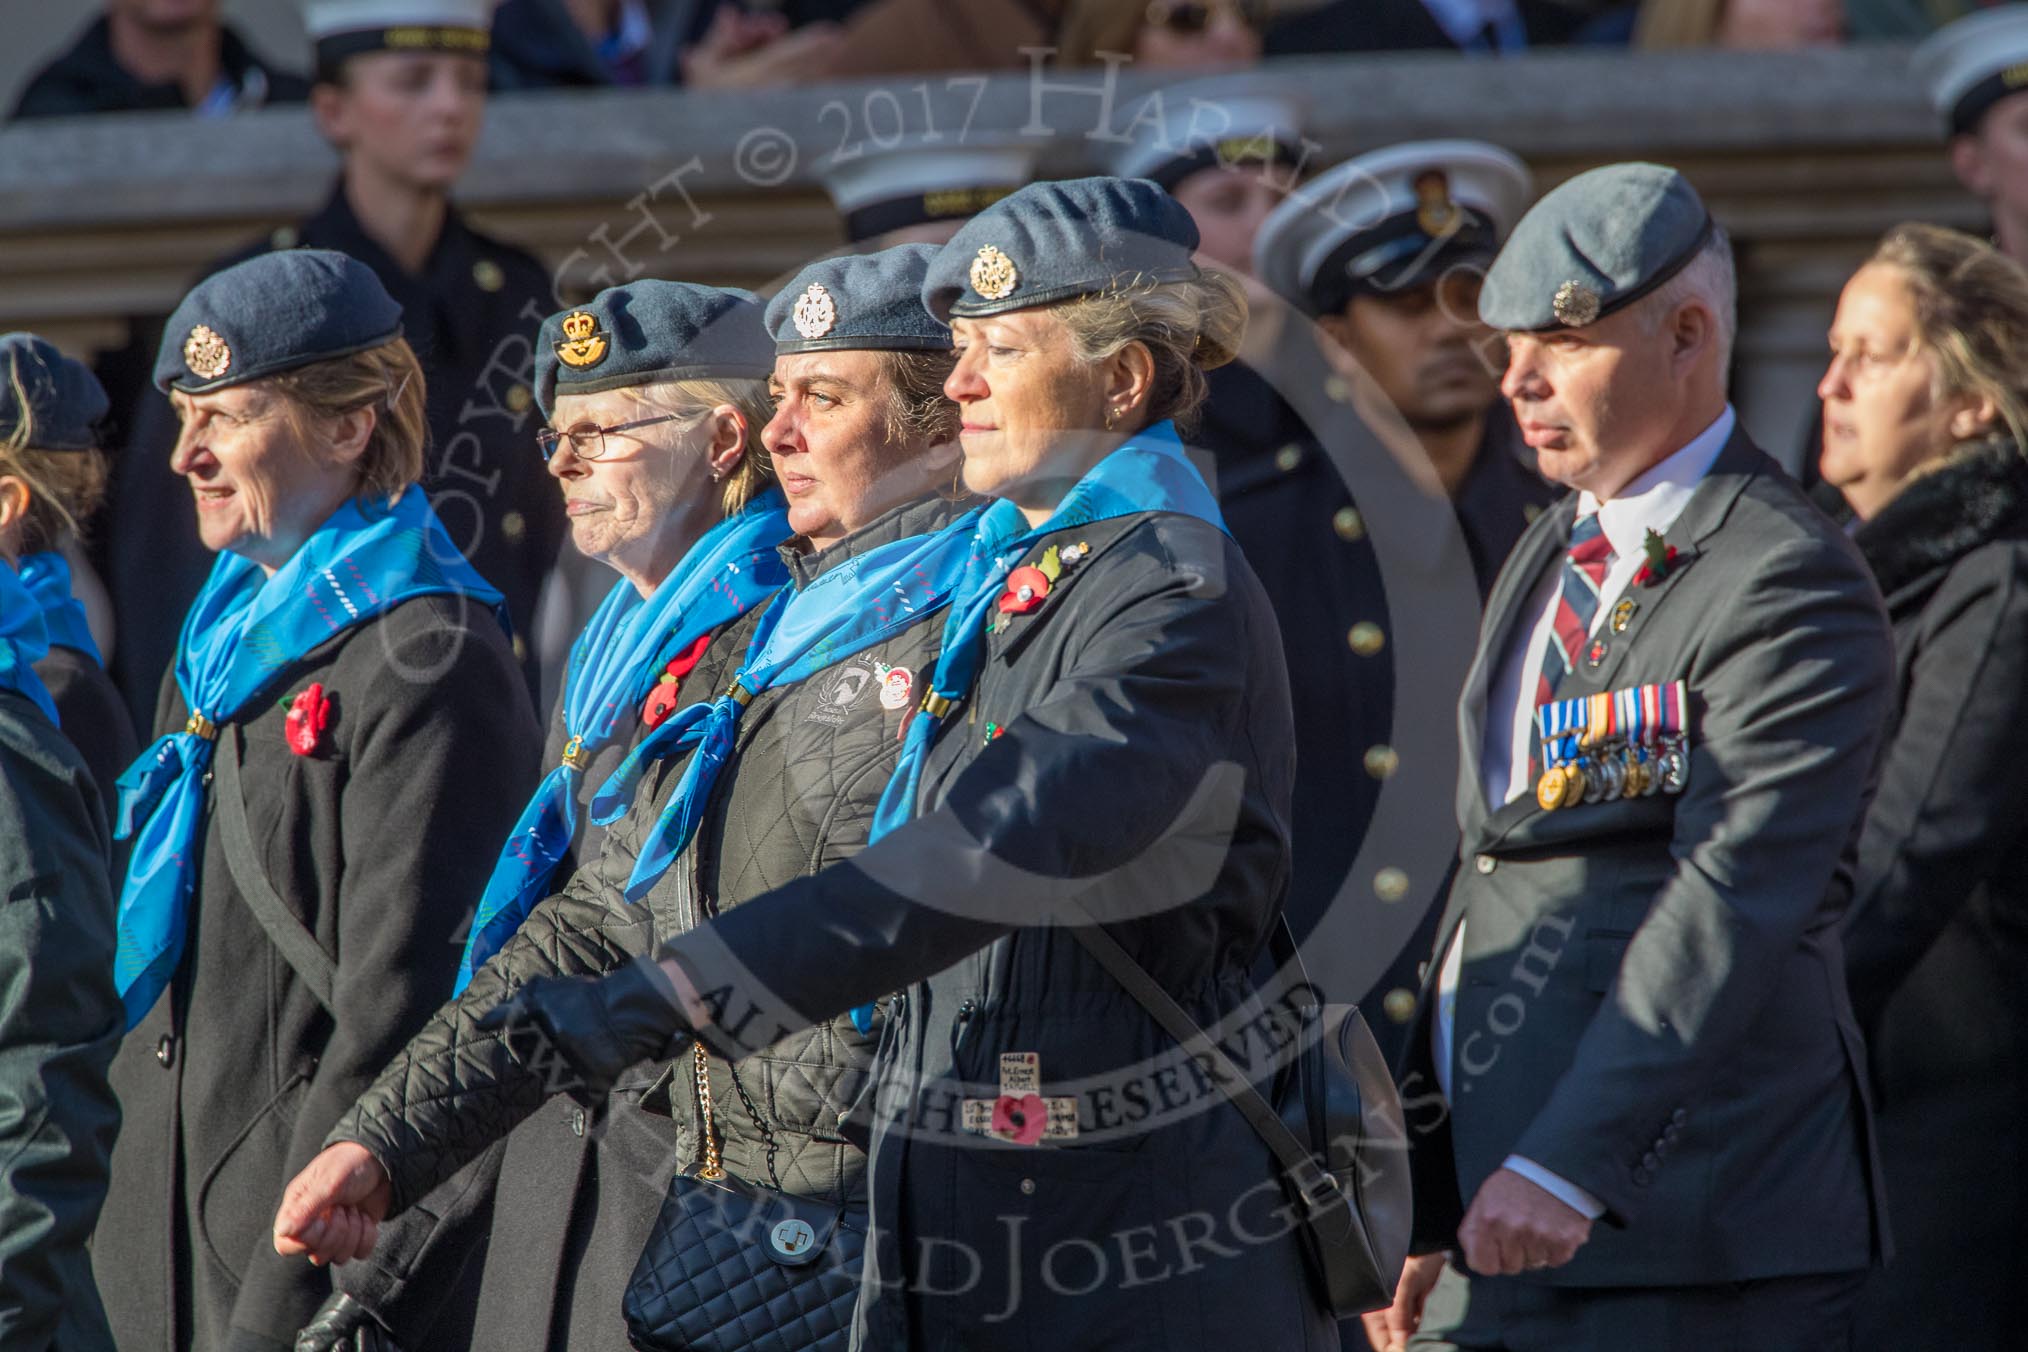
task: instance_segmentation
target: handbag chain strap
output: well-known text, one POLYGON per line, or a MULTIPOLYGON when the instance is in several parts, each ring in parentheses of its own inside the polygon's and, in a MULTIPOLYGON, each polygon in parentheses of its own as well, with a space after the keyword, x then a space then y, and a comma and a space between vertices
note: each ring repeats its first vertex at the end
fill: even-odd
POLYGON ((695 1081, 702 1122, 702 1159, 699 1177, 708 1180, 720 1180, 725 1177, 715 1125, 715 1119, 707 1056, 701 1044, 693 1044, 695 1081))

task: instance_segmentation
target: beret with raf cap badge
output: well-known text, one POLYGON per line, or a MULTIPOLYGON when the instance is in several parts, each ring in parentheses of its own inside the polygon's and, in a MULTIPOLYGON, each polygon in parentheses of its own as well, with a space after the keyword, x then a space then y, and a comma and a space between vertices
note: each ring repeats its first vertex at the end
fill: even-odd
POLYGON ((154 384, 164 392, 205 393, 380 346, 402 336, 402 312, 370 267, 346 254, 329 250, 300 249, 256 255, 202 280, 179 304, 168 321, 154 367, 154 384))
POLYGON ((1676 276, 1711 241, 1716 227, 1700 196, 1677 170, 1656 164, 1631 162, 1606 165, 1573 177, 1544 196, 1520 221, 1486 273, 1479 301, 1480 320, 1494 328, 1516 333, 1585 327, 1644 298, 1676 276))
POLYGON ((94 426, 109 408, 108 397, 94 374, 84 364, 68 357, 47 340, 26 331, 0 335, 0 443, 12 444, 18 437, 28 448, 50 451, 85 451, 97 446, 94 426))
POLYGON ((535 349, 535 396, 544 416, 551 416, 558 395, 596 393, 634 386, 694 379, 764 379, 771 373, 775 354, 762 320, 762 304, 752 293, 738 289, 649 279, 606 289, 581 306, 553 314, 543 321, 535 349))
POLYGON ((769 302, 765 316, 779 354, 848 349, 913 350, 946 350, 952 343, 950 331, 923 307, 923 282, 939 245, 906 244, 868 254, 827 258, 806 266, 769 302))
POLYGON ((935 317, 976 318, 1093 295, 1138 281, 1183 281, 1201 275, 1191 257, 1199 242, 1198 229, 1187 211, 1165 189, 1146 179, 1094 177, 1033 184, 990 206, 966 223, 932 261, 923 285, 922 300, 935 317))

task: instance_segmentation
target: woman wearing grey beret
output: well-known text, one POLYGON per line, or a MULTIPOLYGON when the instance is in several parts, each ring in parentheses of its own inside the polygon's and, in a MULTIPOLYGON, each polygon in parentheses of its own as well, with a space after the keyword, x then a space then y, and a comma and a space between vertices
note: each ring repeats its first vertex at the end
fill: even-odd
MULTIPOLYGON (((852 1340, 861 1348, 1337 1346, 1336 1331, 1308 1274, 1268 1146, 1144 1004, 1150 984, 1250 1060, 1265 1053, 1245 1029, 1271 1027, 1248 973, 1275 925, 1287 876, 1292 744, 1286 676, 1269 603, 1219 522, 1212 495, 1182 452, 1176 429, 1202 399, 1203 369, 1233 355, 1245 313, 1235 285, 1198 274, 1188 216, 1151 182, 1098 178, 1028 187, 975 217, 937 257, 924 284, 925 305, 950 318, 959 361, 945 389, 961 405, 965 485, 995 499, 970 534, 968 558, 865 849, 667 940, 657 955, 596 982, 533 981, 487 1019, 529 1063, 561 1065, 585 1093, 602 1093, 634 1062, 707 1052, 731 1059, 876 999, 887 1017, 869 1089, 841 1129, 869 1141, 872 1231, 852 1340), (1108 955, 1087 930, 1096 919, 1118 949, 1108 955), (1131 994, 1121 974, 1137 963, 1145 981, 1131 994)), ((339 1198, 290 1218, 341 1232, 356 1224, 339 1198)))
POLYGON ((171 467, 186 480, 200 538, 218 557, 183 625, 176 663, 163 681, 153 742, 121 777, 117 833, 133 845, 120 897, 116 975, 129 1030, 111 1071, 124 1116, 93 1259, 120 1344, 231 1349, 284 1349, 332 1288, 327 1271, 274 1254, 266 1225, 274 1195, 316 1150, 335 1118, 440 1000, 457 970, 457 936, 492 861, 467 842, 502 840, 533 778, 541 739, 495 591, 459 555, 418 486, 425 446, 424 380, 394 302, 366 265, 335 251, 299 250, 258 256, 201 282, 173 314, 154 373, 183 421, 171 467))

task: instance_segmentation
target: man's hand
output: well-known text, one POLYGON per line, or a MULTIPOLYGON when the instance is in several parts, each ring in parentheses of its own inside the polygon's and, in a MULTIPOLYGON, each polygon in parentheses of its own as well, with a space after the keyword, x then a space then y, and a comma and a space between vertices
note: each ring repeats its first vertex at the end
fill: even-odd
POLYGON ((1467 1266, 1474 1272, 1487 1275, 1510 1275, 1560 1266, 1568 1262, 1589 1238, 1591 1221, 1534 1183, 1507 1168, 1496 1170, 1478 1190, 1458 1230, 1467 1266))
POLYGON ((274 1221, 273 1242, 277 1252, 286 1256, 307 1255, 313 1264, 340 1264, 370 1255, 377 1242, 378 1223, 385 1217, 391 1201, 391 1183, 384 1169, 361 1144, 342 1141, 325 1149, 288 1184, 274 1221))
POLYGON ((1419 1327, 1427 1298, 1442 1272, 1447 1256, 1442 1253, 1408 1257, 1398 1283, 1393 1304, 1388 1309, 1362 1314, 1365 1331, 1374 1352, 1403 1352, 1408 1339, 1419 1327))

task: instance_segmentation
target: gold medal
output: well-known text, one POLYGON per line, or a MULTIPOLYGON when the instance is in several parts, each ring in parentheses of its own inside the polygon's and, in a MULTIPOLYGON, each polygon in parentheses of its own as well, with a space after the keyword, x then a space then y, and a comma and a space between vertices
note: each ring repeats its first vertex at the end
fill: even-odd
POLYGON ((1546 811, 1556 810, 1562 805, 1568 781, 1568 772, 1565 766, 1558 765, 1547 768, 1539 778, 1536 793, 1539 806, 1546 811))
POLYGON ((1626 780, 1623 795, 1630 800, 1645 793, 1650 774, 1645 763, 1633 756, 1630 751, 1626 764, 1626 780))
POLYGON ((1580 764, 1574 763, 1565 767, 1566 775, 1565 786, 1561 806, 1575 806, 1586 801, 1588 789, 1586 772, 1580 764))

